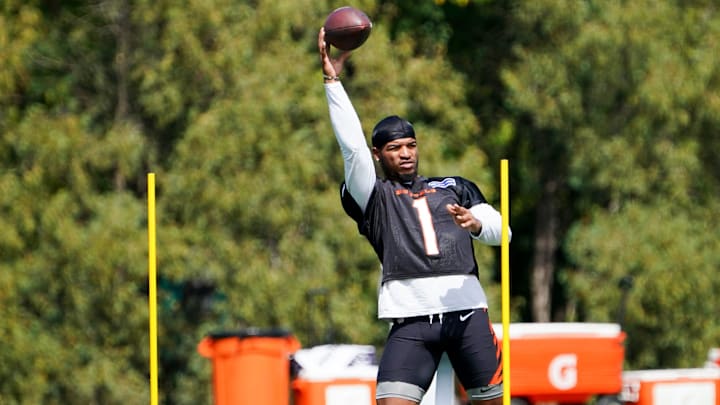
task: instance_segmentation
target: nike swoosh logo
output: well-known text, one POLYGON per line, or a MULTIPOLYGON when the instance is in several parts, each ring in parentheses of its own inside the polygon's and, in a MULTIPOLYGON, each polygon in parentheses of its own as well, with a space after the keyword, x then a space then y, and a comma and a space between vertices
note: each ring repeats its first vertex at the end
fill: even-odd
POLYGON ((459 318, 460 321, 463 322, 469 318, 475 312, 474 310, 469 313, 465 315, 460 315, 459 318))
MULTIPOLYGON (((489 386, 482 387, 479 389, 480 393, 483 394, 488 392, 492 390, 497 386, 495 385, 487 385, 489 386)), ((471 395, 471 398, 474 398, 481 399, 481 395, 471 395)))

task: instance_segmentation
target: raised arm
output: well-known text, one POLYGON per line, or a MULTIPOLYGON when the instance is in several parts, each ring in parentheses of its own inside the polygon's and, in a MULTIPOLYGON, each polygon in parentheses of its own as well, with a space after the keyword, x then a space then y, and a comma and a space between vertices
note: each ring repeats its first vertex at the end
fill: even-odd
POLYGON ((324 31, 321 27, 318 37, 318 46, 324 78, 326 95, 332 127, 343 156, 344 163, 345 181, 347 189, 360 208, 364 211, 374 186, 376 178, 375 168, 370 151, 366 143, 359 118, 352 104, 339 79, 344 63, 350 56, 350 51, 342 52, 336 60, 329 57, 329 46, 324 39, 324 31))

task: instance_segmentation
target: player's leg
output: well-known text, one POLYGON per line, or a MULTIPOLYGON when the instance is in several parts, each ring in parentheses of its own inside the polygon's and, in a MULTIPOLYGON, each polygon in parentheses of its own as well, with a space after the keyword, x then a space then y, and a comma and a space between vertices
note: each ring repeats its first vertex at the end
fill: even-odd
POLYGON ((478 309, 458 312, 446 315, 443 328, 448 356, 455 372, 466 391, 469 399, 473 405, 498 405, 502 403, 503 388, 502 381, 502 356, 497 338, 488 317, 487 310, 483 309, 478 309))
POLYGON ((430 323, 428 317, 417 319, 407 320, 401 323, 394 323, 388 335, 379 366, 376 393, 377 405, 412 405, 419 404, 431 383, 442 354, 441 348, 438 343, 440 335, 440 326, 439 322, 430 323))

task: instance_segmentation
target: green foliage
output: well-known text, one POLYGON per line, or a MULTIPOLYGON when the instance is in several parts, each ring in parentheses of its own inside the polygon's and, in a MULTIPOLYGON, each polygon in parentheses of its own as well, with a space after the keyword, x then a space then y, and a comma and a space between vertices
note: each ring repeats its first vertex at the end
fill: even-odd
MULTIPOLYGON (((142 377, 132 370, 144 364, 143 356, 132 349, 144 338, 144 329, 147 319, 143 312, 136 310, 137 301, 144 299, 138 288, 143 279, 144 236, 138 225, 145 214, 137 198, 119 190, 103 194, 103 184, 90 177, 106 168, 97 164, 92 139, 75 117, 51 117, 38 108, 28 112, 28 119, 4 134, 12 159, 2 172, 0 202, 7 231, 1 241, 3 285, 8 293, 0 297, 3 314, 2 336, 11 349, 2 360, 2 385, 0 390, 9 402, 20 400, 24 403, 119 403, 142 400, 146 388, 142 377)), ((128 159, 116 166, 132 168, 133 146, 116 155, 128 159)))
POLYGON ((694 367, 707 354, 709 343, 720 339, 720 328, 715 321, 716 309, 720 303, 715 292, 720 286, 717 274, 720 258, 717 254, 720 247, 716 231, 709 226, 718 206, 681 210, 670 200, 651 205, 633 202, 617 213, 598 212, 589 222, 576 225, 567 241, 568 250, 577 265, 572 275, 573 295, 588 311, 588 318, 606 321, 615 321, 615 316, 621 309, 621 290, 613 287, 624 277, 631 276, 633 283, 625 311, 625 329, 628 334, 628 351, 630 368, 694 367), (597 289, 600 284, 609 287, 597 289))
POLYGON ((629 364, 638 367, 672 367, 702 364, 704 354, 717 340, 718 326, 707 324, 713 300, 709 290, 694 288, 696 281, 684 277, 690 269, 702 267, 707 275, 716 272, 717 251, 707 247, 707 241, 717 239, 717 232, 706 228, 718 190, 717 168, 707 160, 706 148, 715 144, 712 128, 720 117, 716 105, 704 102, 717 88, 718 56, 714 36, 719 16, 703 5, 680 6, 671 2, 660 5, 653 2, 582 2, 570 7, 559 1, 525 3, 515 11, 516 26, 523 34, 514 49, 518 62, 502 71, 512 108, 527 116, 531 124, 518 130, 529 134, 521 139, 528 160, 516 160, 533 177, 544 178, 537 168, 551 167, 569 187, 572 197, 564 202, 568 229, 574 233, 562 242, 568 252, 565 274, 570 319, 611 320, 617 310, 619 289, 597 289, 602 279, 616 283, 623 275, 634 275, 639 285, 630 296, 627 324, 630 338, 629 364), (658 345, 646 346, 640 336, 655 336, 658 345), (684 321, 667 316, 667 311, 679 312, 684 321), (646 313, 631 312, 640 305, 646 313), (687 293, 699 295, 682 299, 687 293))
MULTIPOLYGON (((337 2, 200 0, 53 2, 8 0, 0 8, 0 335, 8 350, 0 351, 0 404, 71 403, 105 404, 142 403, 148 399, 147 232, 146 173, 157 173, 159 294, 160 393, 164 404, 211 403, 211 365, 197 353, 197 343, 210 332, 286 327, 306 346, 328 342, 382 344, 387 326, 376 320, 377 258, 338 203, 343 164, 328 119, 315 47, 317 31, 329 11, 344 4, 337 2)), ((562 292, 551 309, 569 320, 614 321, 622 296, 614 285, 621 277, 634 276, 625 317, 630 367, 680 367, 697 365, 720 333, 712 315, 717 305, 718 233, 712 228, 720 175, 717 129, 720 110, 718 71, 718 15, 709 2, 581 2, 443 1, 437 2, 369 1, 355 3, 374 20, 372 38, 355 53, 342 77, 367 131, 386 114, 404 115, 418 127, 423 175, 460 174, 476 181, 490 201, 498 205, 498 161, 511 158, 513 246, 513 320, 525 320, 532 297, 525 283, 534 253, 537 209, 549 200, 540 193, 548 183, 563 185, 553 197, 559 226, 555 287, 562 292)), ((496 248, 478 248, 476 253, 494 321, 501 319, 496 248)))

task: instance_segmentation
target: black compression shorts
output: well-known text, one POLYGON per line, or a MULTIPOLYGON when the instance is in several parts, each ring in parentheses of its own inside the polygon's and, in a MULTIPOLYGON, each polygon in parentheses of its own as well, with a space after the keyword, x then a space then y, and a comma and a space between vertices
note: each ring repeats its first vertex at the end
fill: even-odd
POLYGON ((419 401, 431 383, 443 352, 446 352, 456 374, 466 391, 477 399, 489 399, 502 396, 502 359, 500 349, 486 309, 471 309, 437 315, 428 315, 395 320, 389 333, 379 367, 378 378, 377 398, 398 397, 419 401))

